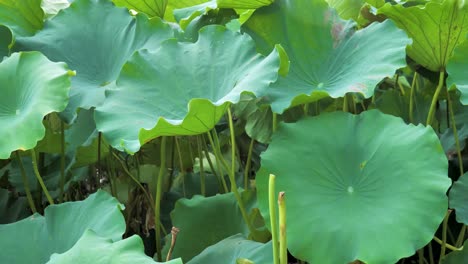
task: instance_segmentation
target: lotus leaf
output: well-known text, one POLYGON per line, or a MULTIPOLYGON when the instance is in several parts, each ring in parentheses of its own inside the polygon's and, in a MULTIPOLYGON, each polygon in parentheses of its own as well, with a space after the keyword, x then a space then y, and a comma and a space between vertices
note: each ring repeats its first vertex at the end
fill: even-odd
POLYGON ((11 223, 17 221, 26 217, 30 214, 27 207, 27 201, 25 197, 14 197, 13 193, 5 189, 0 189, 0 224, 6 224, 11 223))
POLYGON ((89 196, 86 200, 78 202, 70 202, 48 206, 45 210, 44 216, 36 214, 15 223, 4 225, 0 225, 0 245, 2 249, 0 253, 0 258, 3 262, 11 264, 38 263, 46 263, 53 253, 62 253, 67 251, 74 246, 86 230, 91 229, 100 236, 115 241, 119 241, 125 231, 125 221, 123 216, 120 211, 121 206, 116 199, 110 196, 105 191, 100 191, 89 196))
POLYGON ((447 199, 446 192, 452 182, 447 176, 447 158, 432 127, 407 125, 399 118, 383 114, 376 110, 370 110, 357 115, 340 112, 323 114, 317 117, 303 119, 295 123, 280 125, 267 150, 261 156, 262 167, 256 177, 260 210, 268 218, 268 173, 276 174, 276 190, 286 192, 288 250, 297 258, 314 263, 348 263, 358 259, 366 263, 395 263, 399 259, 410 255, 431 241, 447 211, 447 199))
POLYGON ((449 75, 447 79, 447 87, 450 88, 454 86, 459 90, 461 94, 460 99, 461 103, 468 106, 468 79, 466 73, 468 66, 467 60, 468 58, 468 41, 465 41, 455 49, 453 57, 450 60, 447 66, 447 72, 449 75))
POLYGON ((12 33, 8 27, 2 26, 0 24, 0 63, 3 59, 3 57, 11 55, 10 54, 10 50, 13 40, 13 38, 12 33))
POLYGON ((25 52, 21 53, 14 53, 0 63, 0 87, 2 87, 2 95, 0 98, 0 136, 0 159, 5 159, 9 157, 12 151, 19 150, 26 150, 34 148, 39 140, 43 138, 45 134, 45 129, 42 123, 43 117, 52 112, 59 112, 66 108, 68 101, 68 95, 70 87, 70 76, 74 74, 68 70, 67 66, 63 63, 55 63, 48 60, 45 56, 38 52, 25 52))
MULTIPOLYGON (((171 212, 172 224, 180 230, 177 237, 177 242, 174 248, 173 257, 180 257, 185 263, 200 253, 207 247, 212 245, 232 235, 240 233, 248 235, 249 231, 242 217, 233 193, 228 193, 209 197, 205 197, 197 195, 190 199, 181 199, 176 202, 175 209, 171 212)), ((241 196, 252 205, 252 193, 243 192, 241 196)), ((167 252, 170 243, 166 243, 163 252, 167 252)))
POLYGON ((173 33, 169 26, 157 18, 149 20, 146 16, 142 14, 132 17, 125 8, 115 7, 109 0, 76 0, 68 8, 63 10, 57 15, 45 23, 44 28, 32 37, 18 39, 17 43, 22 49, 42 51, 51 61, 62 61, 67 63, 71 68, 77 72, 77 77, 73 79, 73 86, 70 92, 70 102, 63 115, 67 122, 73 121, 76 116, 77 108, 89 109, 98 105, 104 100, 105 87, 115 81, 125 61, 137 50, 142 48, 153 49, 158 48, 160 42, 172 37, 173 33))
POLYGON ((250 260, 257 264, 269 264, 273 263, 272 246, 271 242, 265 244, 248 240, 241 234, 236 234, 225 239, 207 248, 186 264, 218 264, 221 259, 225 263, 236 263, 236 260, 241 258, 250 260))
POLYGON ((407 51, 408 55, 419 64, 428 69, 437 72, 445 68, 456 46, 463 42, 468 31, 468 19, 465 18, 468 14, 468 5, 459 5, 463 1, 453 0, 430 0, 423 6, 418 5, 409 7, 406 7, 401 4, 396 5, 386 4, 378 10, 378 13, 384 14, 395 22, 399 27, 404 29, 413 40, 412 45, 408 46, 407 51))
MULTIPOLYGON (((113 242, 111 239, 99 237, 93 230, 87 230, 84 234, 71 249, 61 254, 53 254, 47 264, 121 264, 137 263, 140 264, 151 264, 162 263, 160 262, 156 262, 151 258, 145 255, 143 244, 140 237, 136 235, 130 237, 124 240, 113 242)), ((182 264, 181 259, 171 261, 165 263, 169 264, 182 264)))
POLYGON ((467 239, 464 243, 464 247, 463 250, 459 251, 456 251, 452 252, 446 256, 442 262, 442 264, 456 264, 467 263, 468 261, 468 241, 467 239))
POLYGON ((465 173, 455 182, 450 190, 449 195, 449 200, 450 208, 455 209, 457 222, 465 224, 468 224, 468 205, 466 202, 468 191, 468 176, 467 178, 468 173, 465 173))
POLYGON ((44 12, 41 8, 41 0, 2 0, 0 3, 0 24, 7 26, 11 29, 15 37, 30 36, 43 27, 44 12))
POLYGON ((411 41, 402 30, 398 29, 390 20, 382 23, 375 23, 353 34, 346 29, 346 24, 339 20, 328 7, 327 3, 322 0, 313 1, 299 0, 293 2, 286 0, 277 0, 272 5, 258 9, 243 26, 244 30, 253 36, 257 43, 259 50, 264 53, 269 52, 276 43, 282 44, 290 59, 291 64, 289 73, 285 78, 281 78, 269 89, 268 94, 273 112, 281 113, 288 108, 297 105, 316 101, 323 97, 330 96, 335 98, 342 97, 349 92, 358 92, 367 98, 373 95, 375 86, 385 77, 394 74, 395 70, 405 65, 405 48, 411 41))
POLYGON ((41 5, 41 6, 44 11, 46 18, 50 19, 52 17, 56 15, 59 11, 68 7, 69 7, 70 3, 68 0, 42 0, 41 5))
POLYGON ((114 3, 118 6, 123 6, 136 11, 139 12, 143 13, 149 16, 150 17, 163 17, 166 9, 166 6, 168 2, 168 0, 113 0, 114 3))
POLYGON ((104 104, 96 108, 95 118, 97 127, 113 147, 131 153, 138 151, 143 144, 157 137, 167 135, 196 135, 211 130, 223 115, 230 103, 238 103, 241 93, 248 92, 261 96, 272 82, 276 81, 281 64, 279 51, 276 50, 266 57, 257 54, 254 43, 248 35, 232 32, 221 26, 208 26, 201 29, 197 43, 179 43, 175 39, 166 41, 154 52, 143 50, 135 53, 124 66, 114 88, 107 91, 104 104))

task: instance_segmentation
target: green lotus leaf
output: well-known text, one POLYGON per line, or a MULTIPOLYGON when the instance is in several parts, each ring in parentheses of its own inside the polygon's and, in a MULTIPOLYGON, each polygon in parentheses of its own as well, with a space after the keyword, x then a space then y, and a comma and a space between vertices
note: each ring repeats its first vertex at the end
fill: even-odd
POLYGON ((378 14, 384 14, 395 22, 399 27, 404 29, 413 40, 412 45, 408 46, 407 52, 410 57, 427 69, 438 72, 445 68, 456 46, 465 40, 465 36, 468 32, 468 19, 465 18, 468 14, 468 5, 459 5, 463 1, 453 0, 432 0, 427 2, 425 6, 416 6, 406 7, 401 4, 392 6, 389 2, 378 10, 378 14))
POLYGON ((465 41, 455 49, 453 56, 448 63, 447 68, 447 72, 449 75, 447 79, 447 87, 450 88, 454 86, 459 90, 461 94, 460 99, 461 103, 468 106, 468 79, 466 76, 466 72, 468 69, 468 65, 467 61, 468 57, 468 41, 465 41))
POLYGON ((450 190, 449 195, 449 207, 455 209, 457 222, 461 223, 468 224, 468 206, 467 202, 468 196, 468 177, 468 173, 465 173, 455 182, 450 190))
POLYGON ((44 12, 41 8, 41 0, 2 0, 0 3, 0 24, 7 26, 11 29, 15 37, 30 36, 43 27, 44 12))
POLYGON ((164 15, 164 19, 165 21, 176 22, 176 20, 173 13, 175 9, 181 9, 185 8, 204 3, 209 1, 211 0, 168 0, 165 13, 164 15))
POLYGON ((36 214, 15 223, 4 225, 0 225, 0 245, 3 249, 0 252, 0 258, 3 262, 12 264, 35 263, 46 263, 53 253, 62 253, 72 248, 81 237, 86 230, 91 229, 102 237, 115 241, 119 241, 125 231, 125 221, 123 216, 120 211, 121 206, 116 199, 110 196, 105 191, 100 191, 89 196, 86 200, 77 202, 70 202, 48 206, 45 210, 44 216, 36 214))
POLYGON ((201 29, 197 43, 178 43, 175 39, 164 42, 158 50, 154 52, 144 50, 137 52, 124 66, 114 88, 107 91, 104 104, 96 108, 95 117, 97 127, 113 147, 131 153, 138 151, 143 144, 157 137, 167 135, 196 135, 211 130, 224 114, 230 103, 238 103, 241 92, 249 92, 261 96, 271 83, 276 81, 280 67, 280 55, 278 51, 274 51, 265 58, 256 52, 254 43, 248 35, 232 32, 221 26, 208 26, 201 29))
MULTIPOLYGON (((72 248, 64 253, 60 254, 53 254, 47 264, 121 264, 137 263, 140 264, 151 264, 162 263, 160 262, 156 262, 151 258, 144 254, 144 247, 141 239, 138 235, 134 235, 126 239, 114 242, 111 239, 99 237, 93 230, 87 230, 72 248)), ((182 264, 182 260, 179 259, 164 263, 170 264, 182 264)))
POLYGON ((234 106, 234 114, 239 118, 245 122, 245 131, 251 138, 256 140, 262 143, 269 143, 272 133, 273 123, 272 125, 273 114, 270 108, 260 108, 256 105, 260 100, 248 94, 246 94, 241 96, 241 100, 234 106))
MULTIPOLYGON (((176 202, 175 208, 171 213, 172 225, 176 227, 181 231, 178 234, 177 239, 172 256, 176 258, 180 257, 185 263, 201 252, 206 248, 232 235, 240 233, 248 235, 249 231, 241 215, 234 193, 227 193, 210 197, 205 197, 197 195, 190 199, 181 199, 176 202)), ((242 192, 243 200, 247 201, 251 205, 254 199, 252 193, 246 192, 242 192)), ((168 252, 170 243, 166 243, 162 253, 168 252)))
POLYGON ((11 55, 10 54, 10 49, 13 43, 13 37, 12 33, 8 27, 0 25, 0 63, 3 59, 3 57, 11 55))
POLYGON ((52 112, 59 112, 66 108, 68 101, 68 95, 70 87, 70 77, 72 74, 64 63, 55 63, 50 61, 43 55, 38 52, 24 52, 22 53, 14 53, 0 63, 0 87, 2 87, 2 95, 0 99, 0 128, 0 159, 5 159, 9 157, 11 152, 19 149, 26 150, 34 148, 39 140, 44 137, 45 129, 42 124, 43 117, 52 112))
POLYGON ((137 50, 143 48, 156 49, 161 41, 172 37, 173 33, 169 26, 157 18, 149 20, 146 16, 142 14, 132 17, 125 8, 115 7, 109 0, 76 0, 68 8, 63 10, 57 15, 45 23, 44 29, 40 31, 34 36, 17 40, 18 46, 23 49, 40 51, 53 61, 62 61, 67 63, 71 69, 76 70, 77 76, 73 80, 70 95, 70 102, 63 114, 63 116, 67 122, 72 122, 76 116, 77 108, 89 109, 98 105, 104 100, 105 86, 110 85, 117 77, 125 61, 137 50))
POLYGON ((163 17, 166 9, 166 6, 168 2, 168 0, 113 0, 114 3, 118 6, 123 6, 129 8, 127 9, 132 9, 138 12, 144 13, 150 17, 163 17))
POLYGON ((5 189, 0 189, 0 224, 6 224, 15 222, 26 217, 31 214, 29 213, 27 201, 25 197, 14 197, 11 192, 5 189))
POLYGON ((405 65, 405 48, 411 41, 402 30, 398 29, 390 20, 382 23, 375 23, 353 34, 345 29, 345 24, 337 18, 329 8, 326 2, 322 0, 313 1, 299 0, 292 2, 285 0, 277 0, 271 5, 257 10, 243 26, 244 30, 253 36, 257 43, 259 50, 263 53, 269 52, 276 43, 282 44, 290 60, 290 72, 285 78, 281 78, 269 89, 268 94, 273 112, 281 113, 286 109, 297 105, 316 101, 323 97, 330 96, 335 98, 342 97, 349 92, 355 92, 360 93, 367 98, 373 95, 375 86, 385 77, 394 74, 395 70, 405 65))
POLYGON ((356 21, 358 21, 360 15, 361 9, 362 8, 367 4, 365 3, 369 3, 376 7, 380 7, 381 6, 385 3, 384 0, 326 0, 330 6, 336 9, 338 13, 339 16, 344 19, 352 19, 356 21))
POLYGON ((468 261, 468 241, 467 239, 464 243, 464 246, 462 250, 460 251, 454 251, 447 255, 445 257, 442 262, 442 264, 456 264, 467 263, 468 261))
POLYGON ((241 234, 236 234, 225 239, 207 248, 187 263, 188 264, 219 264, 221 259, 225 263, 236 263, 236 260, 241 258, 250 260, 257 264, 269 264, 273 263, 272 243, 270 242, 265 244, 248 240, 241 234))
POLYGON ((447 199, 446 192, 452 182, 447 176, 447 159, 435 133, 431 127, 407 125, 399 118, 383 114, 376 110, 370 110, 358 115, 340 112, 329 113, 288 124, 282 123, 274 134, 267 150, 261 156, 261 168, 256 178, 260 208, 264 217, 268 218, 268 173, 276 174, 276 190, 286 192, 288 250, 296 257, 312 263, 348 263, 358 259, 366 263, 394 263, 403 257, 409 256, 432 240, 447 211, 447 199))

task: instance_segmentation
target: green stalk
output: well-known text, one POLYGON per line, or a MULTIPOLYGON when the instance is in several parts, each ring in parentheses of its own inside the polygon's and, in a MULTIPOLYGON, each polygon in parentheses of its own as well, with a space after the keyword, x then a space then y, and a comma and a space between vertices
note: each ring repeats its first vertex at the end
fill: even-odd
POLYGON ((160 160, 160 168, 158 177, 157 182, 157 187, 155 201, 155 209, 154 211, 156 224, 155 227, 156 239, 157 261, 162 262, 162 254, 161 249, 162 251, 161 240, 161 230, 160 225, 162 225, 160 217, 161 200, 162 192, 162 188, 163 178, 165 170, 166 156, 166 139, 167 139, 164 135, 161 139, 160 160))
POLYGON ((252 155, 254 143, 255 140, 252 138, 250 142, 246 164, 244 170, 244 189, 247 190, 248 190, 249 186, 248 181, 249 171, 250 173, 251 161, 252 155))
POLYGON ((206 180, 204 168, 203 159, 202 148, 200 138, 200 136, 196 136, 198 153, 200 165, 200 178, 201 194, 204 196, 206 196, 206 180))
POLYGON ((207 161, 209 165, 210 169, 212 173, 216 178, 218 182, 220 194, 221 193, 223 192, 223 183, 219 176, 218 175, 218 171, 217 173, 210 157, 208 147, 205 136, 202 133, 201 138, 202 136, 202 145, 204 154, 207 161))
POLYGON ((466 231, 466 227, 468 226, 464 225, 463 225, 461 229, 455 245, 457 247, 461 247, 463 244, 464 239, 466 231))
POLYGON ((435 264, 433 251, 432 247, 432 243, 431 241, 428 245, 429 253, 429 263, 431 264, 435 264))
POLYGON ((49 204, 53 205, 54 203, 54 202, 48 191, 40 174, 38 169, 37 162, 36 154, 34 149, 35 148, 31 149, 32 163, 34 172, 37 179, 47 199, 49 203, 49 204))
POLYGON ((277 115, 274 111, 273 113, 272 118, 272 131, 275 132, 276 132, 277 128, 277 115))
POLYGON ((349 111, 348 106, 348 102, 346 93, 343 98, 343 105, 342 110, 343 112, 347 112, 349 111))
POLYGON ((277 228, 278 229, 276 221, 277 221, 276 207, 275 198, 275 175, 271 174, 269 176, 269 187, 268 191, 269 197, 269 204, 270 222, 272 238, 273 256, 274 264, 279 264, 279 257, 278 250, 279 252, 278 245, 279 247, 278 232, 277 228))
POLYGON ((424 264, 424 248, 422 248, 417 251, 418 255, 418 264, 424 264))
POLYGON ((402 86, 399 81, 399 76, 400 75, 396 74, 395 86, 398 86, 402 95, 405 95, 405 92, 402 86))
MULTIPOLYGON (((442 232, 441 250, 440 253, 439 262, 440 264, 445 256, 445 254, 447 246, 447 229, 449 217, 452 211, 450 210, 448 210, 445 217, 443 221, 442 232)), ((433 237, 436 242, 439 242, 437 238, 433 237)))
MULTIPOLYGON (((447 243, 445 243, 445 246, 446 248, 451 250, 452 251, 459 251, 463 250, 463 246, 462 248, 458 248, 454 246, 447 243)), ((435 241, 441 245, 444 245, 444 242, 440 239, 437 237, 433 237, 434 241, 435 241)))
POLYGON ((453 105, 450 96, 450 94, 447 89, 447 98, 449 106, 449 112, 451 123, 450 121, 452 128, 453 132, 457 150, 458 161, 459 161, 460 176, 463 176, 464 172, 463 163, 460 145, 457 129, 455 121, 455 118, 453 109, 453 105))
POLYGON ((20 155, 18 151, 15 151, 16 156, 20 169, 22 177, 22 179, 26 195, 29 205, 33 213, 36 213, 37 211, 36 207, 35 206, 34 201, 32 197, 30 189, 29 182, 27 178, 26 172, 23 165, 20 155))
POLYGON ((182 182, 183 194, 185 198, 186 196, 185 183, 185 170, 183 164, 182 156, 178 139, 178 137, 174 137, 175 139, 176 150, 178 154, 179 162, 179 170, 181 174, 182 172, 182 182))
MULTIPOLYGON (((227 193, 228 191, 227 183, 226 182, 224 178, 224 174, 221 167, 222 166, 226 168, 226 171, 228 171, 227 165, 222 162, 221 159, 220 148, 219 150, 217 146, 220 144, 216 145, 210 132, 207 132, 207 135, 213 150, 213 152, 215 156, 216 161, 218 165, 218 174, 222 183, 223 189, 224 187, 224 192, 227 193)), ((216 135, 215 131, 214 134, 216 135)))
POLYGON ((60 121, 61 125, 61 154, 60 167, 61 171, 60 178, 60 188, 59 203, 62 203, 63 201, 64 188, 65 180, 65 141, 64 122, 62 121, 60 121))
POLYGON ((98 134, 98 143, 97 158, 98 156, 97 165, 98 182, 98 186, 101 186, 101 180, 100 180, 102 176, 101 165, 101 150, 102 134, 100 131, 98 134))
POLYGON ((279 212, 279 254, 280 264, 288 264, 287 259, 287 247, 286 226, 286 211, 285 196, 285 192, 279 192, 278 198, 279 212))
POLYGON ((428 115, 426 123, 427 126, 430 126, 432 124, 434 116, 439 95, 444 85, 445 70, 441 70, 439 74, 439 82, 433 97, 432 100, 428 115))
POLYGON ((236 147, 235 138, 234 127, 232 119, 232 115, 230 107, 229 106, 227 110, 228 114, 229 123, 231 142, 231 147, 232 149, 231 154, 232 162, 231 167, 231 171, 228 175, 231 183, 231 190, 234 194, 237 200, 239 208, 251 234, 255 234, 255 230, 250 221, 249 220, 246 210, 240 195, 238 191, 237 185, 235 179, 235 162, 236 156, 235 151, 236 147))
POLYGON ((414 93, 416 81, 418 77, 418 75, 416 71, 415 70, 411 87, 410 95, 409 110, 409 120, 412 124, 414 121, 413 113, 414 109, 414 93))

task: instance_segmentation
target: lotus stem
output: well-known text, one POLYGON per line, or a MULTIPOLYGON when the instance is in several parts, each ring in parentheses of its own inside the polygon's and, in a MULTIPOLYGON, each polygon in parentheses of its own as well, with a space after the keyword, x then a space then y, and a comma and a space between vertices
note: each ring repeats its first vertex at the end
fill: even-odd
POLYGON ((255 232, 254 228, 249 220, 245 206, 242 200, 238 190, 236 181, 235 180, 235 166, 236 156, 235 152, 236 148, 234 128, 232 117, 232 115, 230 107, 228 107, 227 112, 228 112, 229 126, 230 130, 231 146, 232 150, 231 151, 231 158, 232 160, 231 169, 230 173, 228 173, 231 184, 231 190, 234 194, 237 200, 239 208, 244 219, 252 236, 254 236, 255 232))
POLYGON ((448 220, 452 210, 448 210, 445 217, 443 221, 442 230, 442 241, 441 241, 438 239, 434 238, 435 241, 438 242, 440 241, 441 246, 441 250, 439 259, 439 263, 441 263, 441 262, 445 256, 445 254, 447 246, 447 234, 448 220))
POLYGON ((171 244, 168 252, 166 257, 166 261, 170 261, 172 257, 172 253, 176 243, 177 235, 180 230, 178 228, 174 227, 172 227, 171 232, 171 244))
POLYGON ((185 173, 186 173, 184 168, 183 163, 182 155, 179 142, 178 137, 174 137, 175 139, 176 150, 178 154, 179 164, 179 170, 182 175, 182 183, 183 195, 186 199, 185 179, 185 173))
POLYGON ((101 173, 101 151, 102 133, 100 132, 98 132, 98 141, 97 158, 98 156, 97 165, 98 186, 101 186, 101 182, 100 180, 102 176, 101 173))
POLYGON ((274 264, 279 264, 280 262, 278 251, 279 251, 278 247, 279 247, 278 233, 277 220, 276 208, 275 197, 276 192, 275 191, 275 175, 271 174, 269 176, 269 187, 268 191, 269 197, 269 204, 270 222, 272 238, 273 256, 274 264))
MULTIPOLYGON (((459 247, 459 248, 454 246, 447 243, 445 243, 445 247, 448 249, 452 250, 453 251, 459 251, 463 250, 464 247, 459 247)), ((437 237, 433 237, 433 240, 440 244, 440 245, 444 245, 444 242, 440 239, 437 237)))
POLYGON ((432 124, 435 112, 438 99, 440 93, 444 85, 445 70, 444 69, 440 71, 439 76, 439 82, 433 97, 432 100, 429 111, 426 123, 427 126, 430 126, 432 124))
POLYGON ((249 146, 248 154, 245 167, 244 170, 244 189, 247 190, 248 190, 249 186, 248 178, 249 178, 251 164, 251 160, 253 151, 253 148, 255 140, 252 137, 249 146))
POLYGON ((273 111, 272 118, 272 131, 275 132, 276 132, 277 128, 277 114, 274 112, 273 111))
POLYGON ((417 251, 418 255, 418 264, 423 264, 425 263, 424 254, 424 248, 422 248, 417 251))
MULTIPOLYGON (((204 135, 200 135, 202 136, 202 141, 203 145, 202 145, 205 157, 209 165, 211 171, 216 178, 218 182, 220 194, 221 193, 223 192, 223 182, 225 185, 225 181, 221 180, 222 179, 218 176, 218 172, 216 172, 215 168, 212 162, 209 152, 208 147, 205 136, 204 135)), ((227 185, 225 190, 225 193, 227 193, 227 185)))
POLYGON ((161 249, 162 251, 161 238, 161 230, 160 226, 162 225, 160 217, 161 200, 162 194, 162 187, 164 174, 165 170, 166 156, 166 141, 167 139, 164 135, 161 139, 160 160, 160 168, 157 180, 156 194, 155 201, 155 208, 154 213, 156 224, 155 226, 156 240, 157 259, 160 263, 162 260, 162 254, 161 249))
MULTIPOLYGON (((220 144, 216 145, 210 132, 207 132, 207 136, 212 147, 215 158, 218 165, 217 166, 218 170, 218 174, 220 178, 221 183, 225 193, 227 193, 228 189, 227 184, 224 178, 224 174, 222 170, 222 166, 228 171, 227 165, 224 160, 221 156, 219 145, 220 144)), ((213 134, 216 135, 215 131, 213 134)))
POLYGON ((429 254, 429 264, 435 264, 433 251, 432 247, 432 243, 431 242, 428 244, 429 254))
POLYGON ((64 122, 62 121, 60 121, 61 135, 61 153, 60 168, 61 172, 60 177, 60 186, 59 203, 62 203, 63 201, 64 188, 65 180, 65 141, 64 122))
POLYGON ((466 231, 466 227, 468 226, 464 225, 463 225, 461 229, 458 237, 456 243, 456 247, 460 247, 462 246, 466 231))
POLYGON ((450 96, 450 94, 447 89, 447 100, 449 107, 449 112, 451 124, 453 132, 456 145, 458 159, 460 172, 460 176, 463 176, 464 172, 461 150, 458 133, 456 125, 452 102, 450 96))
POLYGON ((196 136, 197 143, 197 147, 199 159, 200 169, 200 182, 201 194, 204 196, 206 196, 206 178, 205 176, 203 156, 201 143, 200 138, 200 136, 196 136))
POLYGON ((36 154, 34 149, 31 149, 31 153, 33 169, 36 177, 47 199, 49 203, 49 204, 53 205, 54 203, 54 202, 48 191, 40 174, 38 169, 37 162, 36 154))
POLYGON ((20 155, 18 151, 15 151, 16 158, 20 168, 22 179, 28 203, 33 213, 33 214, 37 212, 37 210, 35 206, 34 201, 31 194, 29 183, 24 166, 21 159, 20 155))
POLYGON ((349 111, 348 106, 347 94, 345 94, 343 98, 343 105, 342 110, 343 112, 347 112, 349 111))
POLYGON ((415 71, 413 76, 413 80, 411 86, 410 96, 409 107, 409 119, 410 123, 413 123, 414 121, 413 113, 414 109, 414 95, 415 85, 417 81, 418 75, 416 71, 415 71))
POLYGON ((279 192, 278 198, 279 212, 279 254, 280 264, 288 264, 287 259, 287 247, 286 226, 286 211, 285 196, 285 192, 279 192))

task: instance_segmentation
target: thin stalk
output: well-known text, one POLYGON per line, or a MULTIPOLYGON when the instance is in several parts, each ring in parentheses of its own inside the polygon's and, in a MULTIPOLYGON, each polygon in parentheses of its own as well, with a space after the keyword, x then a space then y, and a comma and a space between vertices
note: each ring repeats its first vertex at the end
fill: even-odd
POLYGON ((97 158, 98 156, 97 164, 98 182, 98 186, 102 185, 101 184, 101 180, 100 180, 102 176, 101 173, 101 150, 102 134, 100 131, 98 134, 98 141, 97 158))
POLYGON ((303 107, 304 115, 307 116, 308 115, 309 107, 309 103, 307 103, 303 105, 303 107))
POLYGON ((347 112, 349 111, 348 104, 347 95, 345 94, 343 98, 343 105, 342 110, 343 112, 347 112))
POLYGON ((435 112, 438 99, 440 93, 444 85, 445 70, 441 70, 439 74, 439 82, 433 97, 427 118, 426 123, 427 126, 430 126, 432 124, 435 112))
MULTIPOLYGON (((112 196, 118 198, 117 195, 118 197, 116 186, 116 181, 115 183, 116 178, 116 174, 114 166, 110 155, 106 160, 107 162, 106 167, 107 165, 109 178, 109 183, 112 196)), ((112 153, 112 151, 113 150, 109 149, 110 153, 112 153)))
POLYGON ((274 112, 273 111, 272 118, 272 131, 275 132, 276 132, 277 128, 277 114, 274 112))
POLYGON ((60 177, 60 186, 59 203, 62 203, 63 201, 64 188, 65 180, 65 141, 64 122, 62 121, 60 121, 61 125, 61 153, 60 168, 61 172, 60 177))
POLYGON ((18 151, 15 151, 16 156, 20 169, 23 183, 27 199, 30 207, 33 213, 36 213, 37 211, 34 201, 31 194, 29 183, 20 155, 18 151))
POLYGON ((252 138, 250 142, 246 164, 244 170, 244 189, 247 190, 248 190, 249 186, 248 182, 248 178, 250 173, 251 161, 253 151, 254 141, 256 141, 252 138))
POLYGON ((433 251, 432 247, 432 243, 431 241, 428 245, 429 253, 429 263, 431 264, 435 264, 433 251))
POLYGON ((395 86, 398 86, 402 95, 405 95, 405 92, 402 86, 399 81, 399 76, 398 74, 396 75, 395 86))
POLYGON ((417 77, 418 79, 418 75, 416 71, 414 73, 413 80, 411 86, 410 96, 409 109, 409 120, 412 124, 414 121, 413 113, 414 109, 414 93, 417 77))
POLYGON ((350 93, 351 104, 352 102, 353 113, 356 114, 357 114, 357 109, 355 100, 353 95, 351 94, 350 93))
MULTIPOLYGON (((452 251, 459 251, 463 250, 463 247, 458 248, 454 246, 447 243, 445 243, 445 246, 446 248, 451 250, 452 251)), ((439 244, 443 246, 444 246, 444 242, 440 239, 437 237, 432 238, 439 244)))
POLYGON ((200 182, 201 194, 204 196, 206 196, 206 178, 204 169, 202 149, 200 138, 200 136, 196 136, 197 143, 197 147, 200 165, 200 182))
POLYGON ((183 194, 185 198, 186 196, 185 183, 185 170, 183 164, 182 154, 180 149, 180 145, 178 139, 178 137, 174 137, 175 139, 176 150, 178 154, 179 164, 179 170, 181 174, 182 172, 182 184, 183 194))
POLYGON ((31 149, 31 153, 33 169, 36 177, 47 199, 49 203, 49 204, 53 205, 54 203, 54 202, 48 191, 40 174, 38 169, 37 162, 36 154, 34 149, 31 149))
POLYGON ((461 229, 455 245, 457 247, 461 247, 463 243, 466 231, 466 227, 468 226, 464 225, 463 225, 461 229))
POLYGON ((156 225, 155 224, 156 236, 156 241, 157 259, 160 263, 162 260, 162 254, 161 249, 162 251, 161 240, 161 231, 160 224, 161 226, 160 211, 161 206, 162 188, 163 178, 165 170, 166 156, 166 139, 167 139, 164 135, 161 139, 160 160, 160 168, 157 181, 157 187, 155 201, 155 210, 154 210, 156 225))
POLYGON ((275 197, 276 192, 275 191, 275 175, 271 174, 269 176, 269 187, 268 191, 269 197, 269 204, 270 222, 272 238, 273 256, 274 264, 279 264, 279 250, 278 227, 276 222, 277 220, 275 197))
POLYGON ((235 179, 235 162, 236 156, 235 151, 236 147, 235 138, 234 127, 233 123, 231 110, 228 106, 227 113, 228 111, 229 126, 230 130, 231 146, 232 150, 231 155, 232 161, 231 168, 231 172, 229 173, 229 177, 231 184, 231 190, 234 194, 237 200, 239 208, 251 234, 255 234, 255 230, 250 221, 249 220, 245 206, 238 191, 237 185, 235 179))
POLYGON ((424 248, 423 248, 421 249, 420 249, 417 251, 418 255, 418 264, 424 264, 424 248))
POLYGON ((180 230, 178 228, 174 227, 172 227, 171 232, 171 242, 169 250, 166 257, 166 262, 171 260, 172 256, 172 253, 176 243, 177 235, 180 230))
MULTIPOLYGON (((449 217, 452 211, 450 210, 448 210, 445 217, 443 221, 442 232, 441 250, 440 253, 439 262, 440 264, 445 256, 445 254, 447 246, 447 229, 449 217)), ((435 242, 439 242, 440 241, 438 238, 434 237, 435 242)))
POLYGON ((226 182, 224 178, 224 175, 222 171, 221 164, 222 163, 221 160, 220 155, 213 140, 213 138, 210 132, 207 132, 207 136, 209 140, 211 147, 212 145, 213 152, 215 156, 216 161, 218 165, 218 174, 222 183, 223 189, 224 187, 224 192, 227 193, 228 191, 227 183, 226 182))
MULTIPOLYGON (((208 147, 205 136, 203 135, 201 135, 202 139, 202 145, 204 154, 209 166, 212 173, 216 178, 218 182, 219 188, 220 193, 223 193, 223 182, 218 175, 218 172, 216 172, 215 168, 212 162, 209 152, 208 147)), ((227 192, 227 188, 226 186, 226 191, 224 192, 227 192)))
POLYGON ((458 161, 459 163, 460 175, 461 177, 464 173, 463 162, 462 157, 461 150, 458 133, 456 125, 454 112, 453 109, 453 105, 450 96, 450 94, 447 89, 447 100, 449 107, 449 112, 451 123, 450 121, 452 128, 453 132, 457 150, 458 161))
POLYGON ((287 247, 286 226, 286 211, 285 196, 285 192, 279 192, 278 198, 279 214, 279 254, 280 264, 288 264, 287 259, 287 247))

